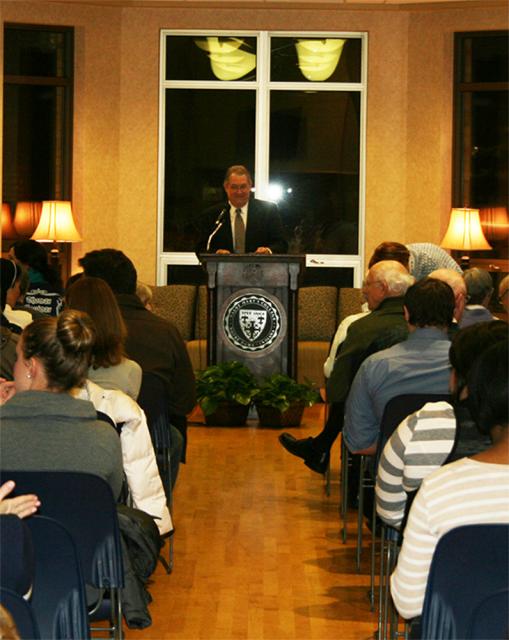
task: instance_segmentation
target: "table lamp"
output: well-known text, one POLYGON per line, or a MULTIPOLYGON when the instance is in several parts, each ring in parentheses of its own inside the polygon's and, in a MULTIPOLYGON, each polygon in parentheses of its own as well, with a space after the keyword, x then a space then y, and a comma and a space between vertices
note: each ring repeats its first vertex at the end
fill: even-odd
MULTIPOLYGON (((451 211, 449 225, 441 244, 443 248, 458 250, 465 252, 481 250, 488 250, 493 249, 485 237, 481 225, 480 218, 478 209, 465 207, 463 208, 453 208, 451 211)), ((461 267, 466 270, 469 267, 470 257, 468 253, 464 253, 461 258, 461 267)))

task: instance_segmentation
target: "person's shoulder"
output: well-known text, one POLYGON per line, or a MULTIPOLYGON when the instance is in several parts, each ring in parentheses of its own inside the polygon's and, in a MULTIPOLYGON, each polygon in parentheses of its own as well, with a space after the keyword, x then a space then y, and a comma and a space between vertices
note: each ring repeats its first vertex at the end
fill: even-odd
POLYGON ((278 209, 277 204, 271 201, 253 198, 249 203, 249 208, 259 211, 270 212, 278 209))

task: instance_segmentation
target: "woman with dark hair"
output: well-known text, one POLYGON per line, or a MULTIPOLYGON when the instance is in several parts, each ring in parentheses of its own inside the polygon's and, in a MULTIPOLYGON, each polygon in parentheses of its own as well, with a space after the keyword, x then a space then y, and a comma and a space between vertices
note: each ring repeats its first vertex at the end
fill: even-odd
POLYGON ((426 403, 421 409, 405 418, 390 437, 383 450, 378 467, 376 481, 377 512, 384 522, 398 528, 403 521, 406 509, 408 494, 413 494, 419 487, 423 479, 446 462, 478 452, 487 447, 486 438, 480 435, 472 422, 468 407, 466 380, 471 368, 479 357, 488 348, 507 339, 507 325, 500 320, 468 327, 456 333, 449 350, 449 358, 452 367, 449 384, 453 406, 445 401, 426 403))
POLYGON ((18 335, 12 330, 13 328, 10 322, 5 315, 5 309, 9 292, 16 287, 18 281, 20 276, 20 271, 14 261, 2 258, 0 258, 0 274, 1 278, 0 295, 1 301, 0 314, 0 376, 8 380, 12 380, 14 364, 16 360, 16 346, 18 339, 18 335))
POLYGON ((440 468, 424 480, 411 508, 396 569, 391 578, 391 591, 396 608, 404 618, 413 618, 421 614, 428 575, 433 553, 439 539, 450 530, 461 525, 497 523, 509 523, 509 425, 508 366, 509 360, 508 339, 485 350, 471 369, 467 379, 468 393, 472 415, 479 429, 490 436, 492 443, 489 448, 477 454, 463 458, 440 468))
POLYGON ((127 331, 115 297, 109 285, 102 279, 93 277, 83 276, 75 281, 67 290, 65 299, 67 307, 85 312, 92 318, 96 331, 96 340, 92 350, 92 359, 88 374, 88 378, 105 389, 119 389, 136 400, 141 386, 142 370, 138 363, 125 357, 125 342, 127 331))
POLYGON ((91 350, 95 337, 92 321, 86 314, 76 311, 66 311, 57 318, 39 318, 25 328, 17 345, 17 360, 14 366, 14 382, 0 382, 1 423, 0 428, 0 466, 1 470, 60 470, 88 472, 102 477, 110 484, 115 498, 119 496, 123 480, 122 458, 119 437, 111 425, 97 419, 97 413, 92 403, 73 397, 73 391, 84 384, 88 369, 91 350))
POLYGON ((56 316, 61 312, 63 304, 62 293, 62 283, 57 271, 49 265, 46 250, 43 245, 34 240, 28 239, 15 242, 10 248, 10 256, 14 258, 28 270, 29 284, 24 303, 28 307, 46 315, 56 316))

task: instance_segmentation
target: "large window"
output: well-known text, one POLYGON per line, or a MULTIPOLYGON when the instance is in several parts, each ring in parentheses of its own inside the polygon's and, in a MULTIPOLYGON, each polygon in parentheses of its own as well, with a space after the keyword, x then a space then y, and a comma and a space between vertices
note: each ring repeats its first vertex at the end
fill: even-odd
POLYGON ((365 84, 366 74, 366 35, 357 33, 325 34, 174 32, 164 31, 162 35, 159 237, 160 261, 159 281, 168 279, 167 265, 191 265, 197 262, 194 252, 203 233, 203 211, 225 200, 222 185, 225 169, 232 164, 244 164, 252 171, 255 185, 255 197, 277 201, 289 243, 290 253, 307 253, 308 264, 324 267, 323 275, 330 274, 329 266, 344 266, 348 273, 345 284, 352 283, 352 272, 360 272, 363 229, 365 84))
MULTIPOLYGON (((72 119, 73 77, 73 29, 68 27, 12 24, 6 24, 4 28, 4 86, 3 109, 3 174, 2 178, 3 200, 3 230, 2 235, 4 248, 16 239, 30 237, 37 223, 41 202, 45 200, 71 200, 72 119)), ((63 251, 66 257, 71 254, 66 247, 63 251)))
MULTIPOLYGON (((498 258, 507 258, 507 242, 509 223, 507 211, 508 200, 508 130, 509 80, 508 31, 497 32, 456 33, 455 46, 455 96, 453 206, 471 206, 479 209, 485 233, 498 258)), ((493 252, 482 253, 478 256, 494 258, 493 252)))

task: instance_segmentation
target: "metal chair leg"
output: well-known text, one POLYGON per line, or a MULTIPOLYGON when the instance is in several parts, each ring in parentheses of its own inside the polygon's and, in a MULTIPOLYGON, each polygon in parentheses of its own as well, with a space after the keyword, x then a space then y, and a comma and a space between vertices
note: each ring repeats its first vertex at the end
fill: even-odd
POLYGON ((359 574, 360 570, 362 548, 362 541, 363 537, 362 532, 363 516, 364 494, 365 463, 365 456, 361 456, 360 465, 359 486, 359 490, 357 522, 357 536, 356 559, 356 565, 357 571, 359 574))
POLYGON ((369 594, 370 604, 370 610, 374 612, 375 590, 375 576, 376 554, 376 501, 373 499, 372 519, 371 546, 370 588, 369 594))
POLYGON ((347 534, 347 525, 348 493, 348 465, 349 455, 347 447, 342 437, 341 448, 341 492, 340 515, 342 523, 341 535, 343 544, 346 544, 347 534))

